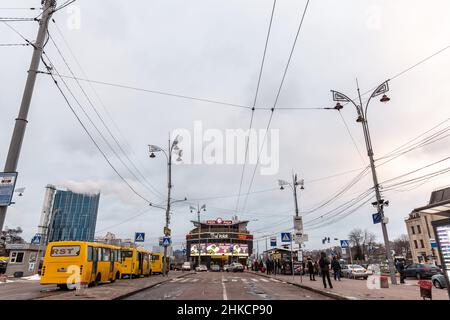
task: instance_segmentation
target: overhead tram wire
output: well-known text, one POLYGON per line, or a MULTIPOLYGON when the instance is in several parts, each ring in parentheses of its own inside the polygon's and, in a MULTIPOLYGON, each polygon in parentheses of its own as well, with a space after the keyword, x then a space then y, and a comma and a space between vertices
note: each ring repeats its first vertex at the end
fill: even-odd
MULTIPOLYGON (((149 204, 153 203, 148 199, 139 193, 120 173, 117 169, 112 163, 96 141, 83 122, 73 107, 56 79, 53 74, 50 74, 53 81, 56 86, 66 102, 66 103, 84 130, 101 154, 108 164, 119 177, 127 186, 133 193, 143 200, 149 204)), ((58 76, 64 84, 66 88, 73 98, 77 101, 72 92, 65 82, 63 78, 59 77, 59 73, 47 55, 44 53, 45 56, 49 62, 52 69, 58 76)))
POLYGON ((21 33, 15 28, 13 27, 8 23, 4 21, 0 21, 1 22, 3 23, 16 34, 25 41, 25 42, 34 47, 34 44, 29 40, 21 33))
MULTIPOLYGON (((100 114, 90 98, 80 83, 76 81, 83 94, 87 100, 92 109, 95 113, 109 134, 112 138, 119 149, 125 157, 134 168, 139 175, 140 172, 141 179, 126 165, 122 159, 115 151, 113 147, 109 145, 105 137, 104 139, 110 148, 114 153, 119 160, 127 169, 138 182, 140 184, 147 190, 151 193, 162 199, 164 199, 162 195, 153 185, 146 183, 146 179, 126 153, 119 142, 110 129, 100 114)), ((71 74, 74 75, 74 74, 66 59, 59 48, 51 35, 49 33, 49 38, 54 46, 71 74)))
POLYGON ((309 4, 310 0, 307 0, 299 25, 289 56, 283 75, 273 106, 270 115, 269 119, 263 139, 260 151, 259 149, 257 160, 252 176, 244 203, 243 209, 245 210, 246 205, 248 200, 248 194, 250 193, 254 180, 257 169, 258 168, 263 147, 266 141, 268 132, 273 118, 273 115, 279 99, 281 91, 283 87, 284 83, 296 45, 303 23, 309 4))
POLYGON ((245 170, 248 153, 251 132, 253 125, 254 115, 258 97, 262 76, 264 68, 266 55, 271 31, 274 14, 276 6, 276 0, 274 0, 273 3, 270 20, 267 33, 263 54, 256 88, 251 115, 248 133, 248 135, 246 138, 246 144, 244 158, 244 162, 242 168, 239 187, 238 196, 237 200, 236 205, 235 213, 237 213, 239 206, 242 188, 245 170))
POLYGON ((340 110, 339 109, 339 114, 341 119, 343 122, 348 134, 349 134, 350 137, 356 150, 358 153, 363 165, 367 165, 367 164, 364 157, 363 157, 361 152, 351 132, 347 123, 340 110))
MULTIPOLYGON (((62 78, 66 78, 86 82, 90 82, 94 84, 97 84, 114 87, 125 89, 154 94, 184 99, 215 104, 231 107, 251 110, 252 108, 248 106, 233 103, 223 102, 216 100, 200 98, 184 95, 166 92, 154 90, 135 87, 132 86, 113 83, 82 78, 65 75, 61 75, 62 78)), ((49 72, 39 71, 38 73, 49 75, 49 72)))
MULTIPOLYGON (((91 82, 87 82, 94 93, 104 110, 106 114, 121 137, 123 141, 134 156, 136 155, 133 149, 130 144, 124 136, 124 135, 110 114, 103 101, 97 91, 94 87, 91 82)), ((59 35, 62 39, 69 52, 85 78, 88 78, 86 73, 78 60, 69 44, 65 38, 54 18, 52 18, 52 22, 53 22, 59 35)), ((152 183, 149 182, 147 178, 135 164, 128 156, 127 152, 124 151, 122 147, 118 141, 115 141, 125 156, 136 170, 136 171, 148 185, 152 189, 158 194, 160 195, 160 199, 163 196, 152 183)), ((117 139, 112 135, 114 140, 118 140, 117 139)))

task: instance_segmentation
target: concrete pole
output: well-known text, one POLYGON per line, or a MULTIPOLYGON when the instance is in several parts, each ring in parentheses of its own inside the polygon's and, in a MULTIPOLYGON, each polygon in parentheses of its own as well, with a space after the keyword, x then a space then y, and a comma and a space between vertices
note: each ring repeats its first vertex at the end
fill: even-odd
MULTIPOLYGON (((39 68, 49 21, 56 6, 56 0, 45 0, 43 11, 42 18, 39 22, 39 28, 36 40, 29 70, 18 116, 15 121, 15 125, 8 152, 4 170, 6 172, 16 172, 19 158, 27 123, 28 123, 27 118, 36 80, 37 72, 39 68)), ((0 231, 3 230, 4 223, 8 206, 2 206, 0 209, 0 231)))

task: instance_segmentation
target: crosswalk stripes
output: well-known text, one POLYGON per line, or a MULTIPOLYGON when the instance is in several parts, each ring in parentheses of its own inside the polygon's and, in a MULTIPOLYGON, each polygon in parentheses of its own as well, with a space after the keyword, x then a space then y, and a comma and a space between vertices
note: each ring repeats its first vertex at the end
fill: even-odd
MULTIPOLYGON (((265 278, 248 278, 235 277, 231 278, 222 278, 221 280, 217 279, 212 280, 212 283, 216 283, 235 282, 242 282, 246 284, 249 284, 249 282, 255 282, 253 283, 263 282, 267 283, 271 281, 277 283, 281 283, 282 281, 272 278, 267 279, 265 278)), ((202 279, 198 278, 175 278, 170 281, 170 282, 175 283, 195 283, 200 281, 202 279)))

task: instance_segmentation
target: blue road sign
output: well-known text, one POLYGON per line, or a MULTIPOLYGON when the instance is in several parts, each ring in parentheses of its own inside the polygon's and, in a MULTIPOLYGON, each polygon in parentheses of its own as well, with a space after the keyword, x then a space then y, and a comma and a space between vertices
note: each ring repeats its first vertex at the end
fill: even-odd
POLYGON ((135 242, 144 242, 145 240, 145 233, 141 232, 136 232, 135 235, 135 242))
POLYGON ((165 246, 165 247, 170 245, 171 243, 171 238, 167 236, 166 236, 164 237, 163 238, 163 246, 165 246))
POLYGON ((349 246, 349 240, 340 240, 341 248, 348 248, 349 246))
POLYGON ((277 246, 277 242, 276 239, 277 241, 276 237, 271 237, 270 242, 270 243, 272 247, 276 247, 277 246))
POLYGON ((40 244, 41 242, 41 235, 37 234, 32 238, 31 243, 32 244, 40 244))
POLYGON ((291 242, 291 233, 281 233, 281 241, 284 242, 291 242))
POLYGON ((381 215, 380 213, 376 213, 372 215, 373 219, 373 223, 376 224, 381 223, 381 215))

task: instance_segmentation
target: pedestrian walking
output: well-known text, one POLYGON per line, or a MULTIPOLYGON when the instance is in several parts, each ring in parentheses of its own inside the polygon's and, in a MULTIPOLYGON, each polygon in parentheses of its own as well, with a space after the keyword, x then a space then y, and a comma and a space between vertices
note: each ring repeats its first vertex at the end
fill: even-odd
POLYGON ((326 284, 326 280, 328 280, 328 283, 331 290, 333 287, 331 283, 330 275, 329 272, 329 268, 330 262, 328 258, 327 257, 325 252, 321 252, 321 257, 319 261, 319 265, 321 270, 324 288, 327 288, 326 284))
POLYGON ((311 258, 308 257, 307 261, 307 265, 310 278, 311 281, 316 281, 315 278, 315 274, 314 265, 311 259, 311 258))
POLYGON ((404 268, 405 270, 405 266, 403 261, 399 261, 398 266, 398 270, 400 274, 400 282, 401 284, 405 284, 405 277, 406 279, 404 268))
POLYGON ((319 266, 317 261, 315 261, 313 267, 314 265, 314 271, 315 275, 319 276, 319 266))
POLYGON ((331 268, 333 269, 334 276, 334 280, 342 281, 341 280, 340 278, 341 274, 341 266, 339 262, 336 257, 333 257, 331 264, 331 268))

